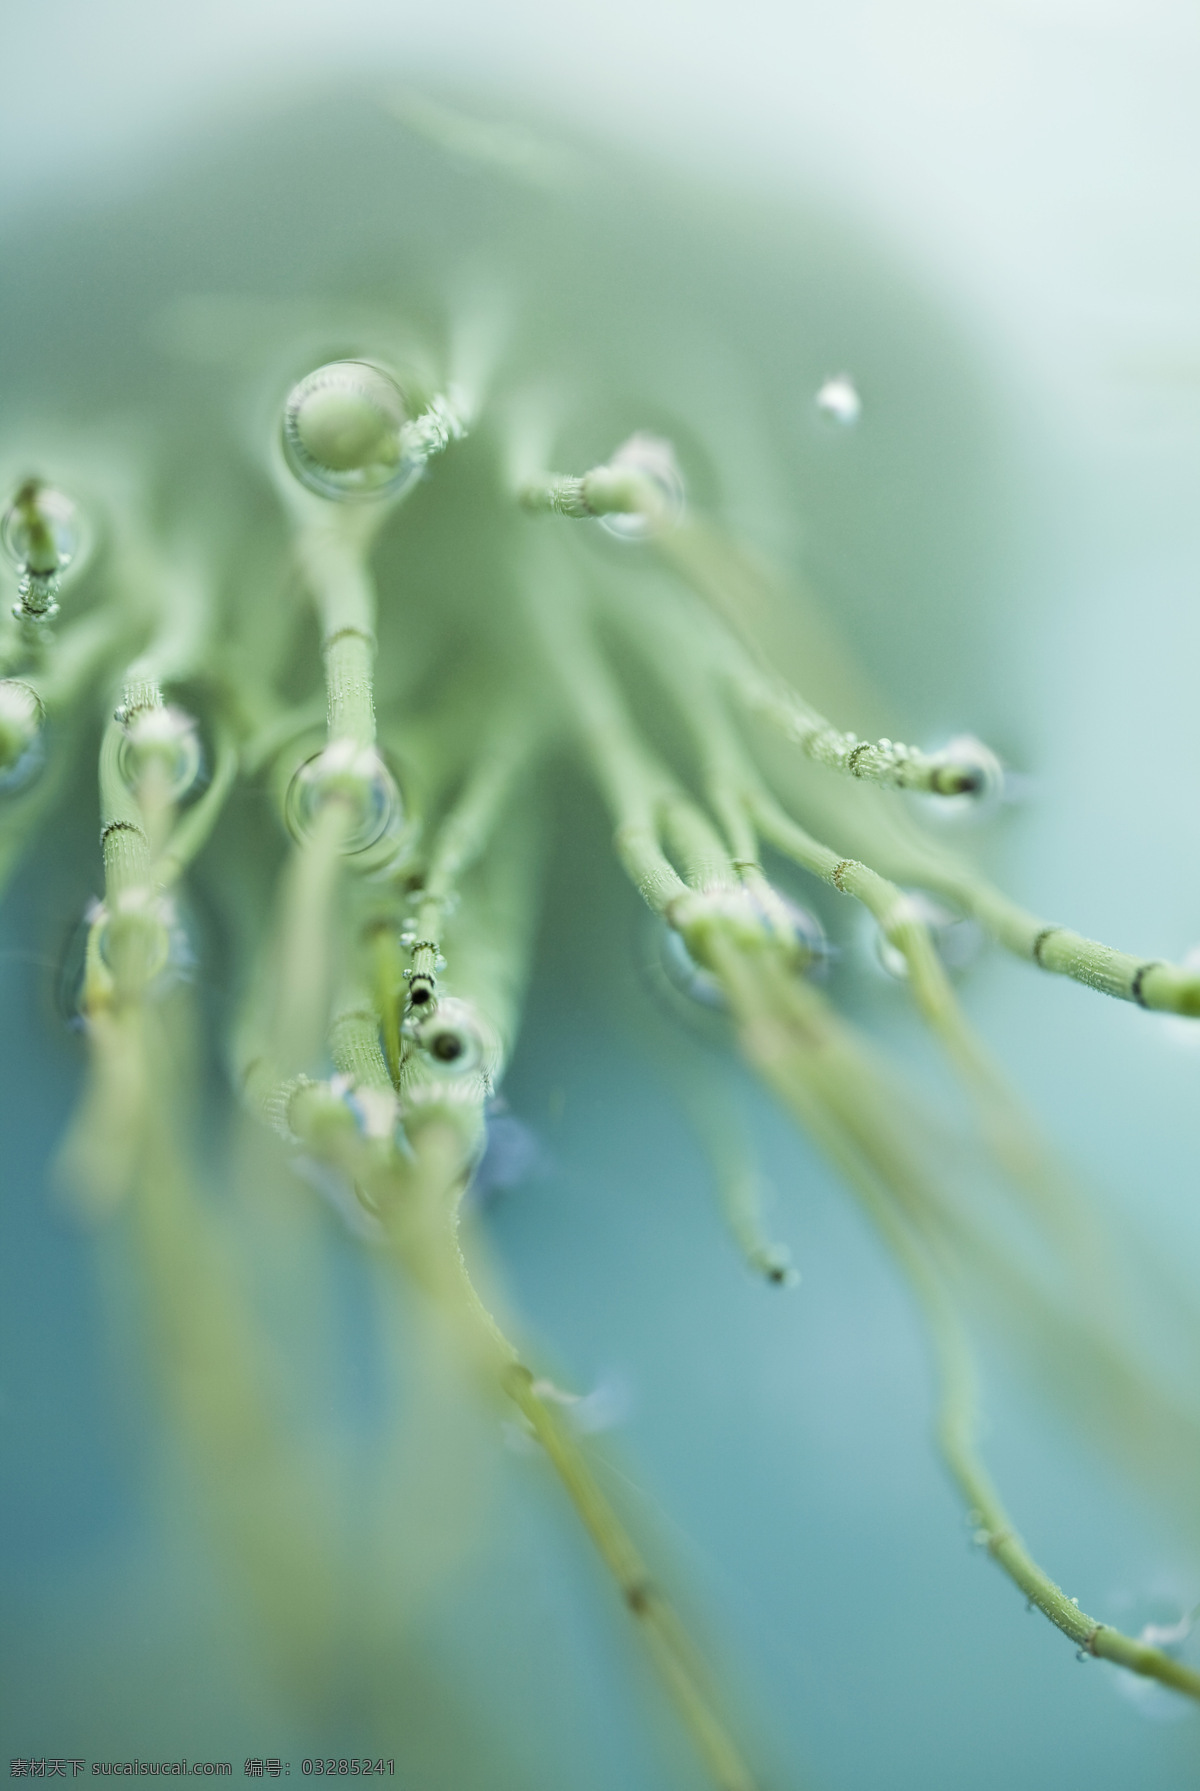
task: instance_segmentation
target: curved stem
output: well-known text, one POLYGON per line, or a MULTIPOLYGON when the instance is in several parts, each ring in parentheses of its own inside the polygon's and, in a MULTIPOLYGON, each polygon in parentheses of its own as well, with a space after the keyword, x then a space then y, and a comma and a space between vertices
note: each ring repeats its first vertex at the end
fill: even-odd
MULTIPOLYGON (((1035 1561, 1014 1527, 976 1448, 977 1417, 974 1371, 967 1339, 927 1242, 897 1210, 884 1174, 864 1156, 862 1139, 854 1140, 852 1113, 829 1100, 828 1042, 833 1024, 813 992, 794 985, 789 993, 794 1002, 801 994, 807 1025, 789 1024, 768 962, 716 937, 711 957, 735 1012, 745 1049, 787 1106, 798 1115, 861 1198, 917 1296, 928 1326, 940 1384, 938 1437, 948 1467, 978 1519, 978 1528, 990 1554, 1036 1606, 1083 1651, 1109 1659, 1200 1701, 1200 1674, 1082 1611, 1035 1561)), ((839 1028, 832 1036, 842 1052, 848 1048, 839 1028)))
POLYGON ((207 842, 236 780, 239 762, 237 749, 227 728, 218 727, 216 734, 216 753, 211 779, 205 791, 176 824, 161 855, 154 861, 153 872, 158 886, 166 890, 175 882, 207 842))

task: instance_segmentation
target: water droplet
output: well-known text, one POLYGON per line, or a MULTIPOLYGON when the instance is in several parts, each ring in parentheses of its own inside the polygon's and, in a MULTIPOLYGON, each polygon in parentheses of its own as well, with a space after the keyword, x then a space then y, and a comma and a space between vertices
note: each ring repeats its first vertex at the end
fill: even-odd
POLYGON ((715 975, 697 963, 680 933, 664 921, 659 926, 659 962, 670 988, 698 1006, 712 1010, 723 1010, 726 1006, 725 996, 715 975))
POLYGON ((486 1121, 485 1144, 483 1153, 475 1168, 468 1191, 469 1199, 484 1207, 495 1196, 517 1187, 537 1170, 543 1159, 542 1147, 534 1131, 510 1112, 489 1110, 486 1121))
POLYGON ((820 921, 816 915, 773 887, 768 900, 752 895, 753 904, 771 931, 795 954, 797 965, 806 975, 817 980, 826 976, 834 953, 820 921))
POLYGON ((385 370, 367 361, 347 360, 323 365, 301 380, 288 395, 284 411, 282 441, 287 462, 299 481, 320 496, 340 502, 394 496, 419 477, 424 461, 404 454, 401 437, 409 414, 399 386, 385 370))
POLYGON ((969 788, 952 794, 918 793, 916 797, 924 816, 939 822, 974 822, 990 817, 1009 797, 1008 781, 1004 768, 996 754, 973 734, 958 735, 931 751, 964 768, 974 780, 969 788))
POLYGON ((71 1030, 83 1030, 85 1025, 83 1013, 83 991, 88 943, 92 926, 104 911, 101 902, 93 897, 84 911, 71 925, 59 955, 55 985, 56 1005, 61 1018, 71 1030))
MULTIPOLYGON (((761 937, 766 933, 785 948, 794 970, 813 978, 823 978, 834 955, 818 917, 776 889, 761 894, 743 885, 711 894, 706 899, 711 908, 724 914, 734 923, 761 937)), ((712 1025, 727 1006, 718 978, 695 960, 682 934, 665 920, 653 921, 653 942, 647 965, 653 983, 663 991, 677 1013, 682 1013, 695 1023, 712 1025)))
POLYGON ((284 807, 286 823, 295 838, 302 842, 310 838, 321 813, 332 802, 344 805, 350 818, 341 848, 346 856, 362 853, 399 832, 403 819, 403 806, 398 788, 377 750, 372 747, 360 747, 350 740, 334 741, 299 767, 288 786, 284 807))
POLYGON ((825 381, 816 394, 815 404, 822 417, 841 427, 851 427, 858 422, 862 411, 862 400, 856 385, 848 374, 840 374, 825 381))
POLYGON ((427 1066, 440 1076, 456 1079, 484 1071, 487 1052, 482 1028, 470 1004, 455 997, 443 997, 438 1002, 434 1012, 411 1026, 411 1030, 427 1066))
MULTIPOLYGON (((928 926, 937 954, 950 974, 963 974, 977 959, 982 948, 983 936, 978 924, 969 918, 954 914, 920 890, 906 892, 912 912, 928 926)), ((905 980, 908 975, 907 961, 898 948, 888 940, 874 922, 868 922, 869 936, 876 961, 888 975, 898 980, 905 980)))
POLYGON ((360 1132, 366 1138, 382 1141, 390 1140, 395 1132, 399 1117, 399 1100, 393 1089, 356 1084, 349 1076, 335 1075, 329 1081, 330 1090, 339 1097, 353 1115, 360 1132))
POLYGON ((638 473, 652 484, 661 502, 662 509, 661 520, 632 512, 615 512, 600 517, 600 526, 609 534, 626 541, 642 541, 663 527, 675 526, 681 519, 684 511, 686 494, 684 479, 677 462, 672 444, 667 440, 648 433, 637 433, 631 437, 610 456, 607 466, 638 473))
MULTIPOLYGON (((1164 1014, 1157 1017, 1161 1033, 1179 1048, 1195 1051, 1200 1048, 1200 1018, 1175 1014, 1164 1014)), ((1200 944, 1188 949, 1179 960, 1180 969, 1200 975, 1200 944)))
POLYGON ((157 705, 136 711, 126 723, 119 753, 119 770, 128 786, 136 793, 152 775, 159 777, 164 800, 177 803, 194 788, 201 774, 203 756, 198 730, 194 719, 183 710, 172 706, 157 705))
MULTIPOLYGON (((97 943, 100 960, 113 975, 137 986, 143 997, 158 998, 192 976, 195 956, 173 900, 142 887, 124 891, 113 908, 94 902, 88 912, 88 924, 97 928, 97 943)), ((82 997, 82 975, 76 997, 82 997)))
POLYGON ((82 516, 73 500, 60 490, 35 479, 28 479, 18 489, 0 521, 0 543, 10 561, 22 576, 44 581, 59 578, 77 558, 83 545, 84 529, 82 516))
POLYGON ((632 1391, 623 1376, 613 1373, 603 1377, 591 1391, 581 1395, 562 1388, 548 1378, 538 1378, 531 1384, 531 1390, 542 1403, 561 1407, 573 1429, 582 1434, 594 1434, 615 1428, 627 1419, 633 1407, 632 1391))
POLYGON ((755 1266, 760 1269, 766 1280, 773 1285, 790 1288, 799 1285, 800 1276, 793 1264, 790 1250, 785 1244, 773 1243, 763 1247, 754 1259, 755 1266))
POLYGON ((0 679, 0 793, 15 792, 30 783, 40 770, 45 758, 43 732, 44 711, 36 692, 28 685, 16 680, 0 679))
MULTIPOLYGON (((1191 1601, 1194 1584, 1188 1597, 1182 1597, 1173 1576, 1164 1576, 1157 1590, 1119 1591, 1105 1602, 1118 1626, 1143 1644, 1160 1649, 1171 1657, 1194 1667, 1200 1659, 1196 1626, 1200 1611, 1191 1601)), ((1145 1719, 1158 1722, 1176 1721, 1188 1714, 1188 1700, 1156 1681, 1111 1664, 1110 1676, 1115 1689, 1145 1719)))

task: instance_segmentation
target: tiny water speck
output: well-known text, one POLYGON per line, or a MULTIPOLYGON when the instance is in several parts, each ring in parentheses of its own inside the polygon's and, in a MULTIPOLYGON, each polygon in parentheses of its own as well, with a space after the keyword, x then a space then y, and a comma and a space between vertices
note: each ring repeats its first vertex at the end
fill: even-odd
POLYGON ((844 427, 851 427, 859 421, 862 410, 862 398, 854 382, 848 375, 842 374, 829 379, 818 390, 815 401, 818 410, 825 419, 844 427))

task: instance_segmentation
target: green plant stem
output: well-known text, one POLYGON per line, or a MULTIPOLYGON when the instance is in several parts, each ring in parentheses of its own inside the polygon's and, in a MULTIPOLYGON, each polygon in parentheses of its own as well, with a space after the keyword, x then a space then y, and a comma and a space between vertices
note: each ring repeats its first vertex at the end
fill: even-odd
POLYGON ((662 508, 661 494, 651 480, 631 469, 597 466, 581 476, 547 474, 527 482, 519 489, 518 500, 527 511, 581 520, 592 519, 609 514, 641 514, 652 524, 660 520, 662 508))
MULTIPOLYGON (((967 1339, 928 1245, 899 1214, 889 1193, 887 1176, 864 1157, 861 1132, 857 1142, 827 1095, 831 1084, 830 1051, 840 1036, 815 993, 793 983, 786 999, 801 1012, 791 1021, 779 1000, 777 976, 762 953, 755 956, 713 931, 708 954, 729 997, 747 1054, 784 1101, 813 1133, 842 1175, 859 1195, 916 1295, 928 1325, 940 1384, 938 1438, 947 1465, 978 1520, 978 1528, 990 1554, 1036 1606, 1082 1650, 1110 1660, 1200 1700, 1200 1674, 1086 1614, 1038 1565, 1017 1533, 977 1451, 975 1378, 967 1339)), ((850 1095, 854 1078, 842 1078, 850 1095)))
POLYGON ((328 740, 349 740, 361 747, 374 745, 376 734, 373 681, 376 640, 375 629, 376 595, 366 558, 371 534, 380 520, 372 513, 366 520, 338 518, 303 530, 299 542, 300 561, 316 606, 321 634, 327 699, 328 740))
POLYGON ((1120 951, 1029 913, 969 868, 931 851, 910 851, 914 879, 944 895, 981 924, 1006 950, 1050 973, 1069 977, 1092 989, 1155 1011, 1200 1018, 1200 971, 1120 951))
POLYGON ((522 776, 526 773, 543 740, 543 734, 526 701, 518 705, 503 704, 484 736, 473 766, 456 801, 442 822, 430 853, 429 865, 416 911, 416 939, 412 948, 412 984, 421 979, 433 993, 437 984, 437 970, 447 908, 457 897, 459 882, 485 851, 522 776))
POLYGON ((237 748, 228 729, 219 723, 215 730, 216 747, 212 775, 205 791, 177 822, 153 868, 154 879, 161 889, 172 886, 207 842, 236 780, 239 764, 237 748))
POLYGON ((416 1162, 407 1168, 390 1149, 372 1148, 360 1138, 343 1106, 333 1107, 316 1088, 302 1091, 292 1105, 293 1125, 309 1147, 362 1183, 372 1209, 382 1216, 399 1258, 415 1281, 453 1320, 465 1363, 484 1387, 504 1392, 528 1423, 639 1628, 683 1722, 719 1791, 753 1791, 754 1781, 719 1716, 688 1637, 596 1478, 581 1447, 537 1390, 537 1382, 476 1291, 458 1240, 458 1207, 464 1180, 463 1115, 427 1108, 412 1139, 416 1162))
POLYGON ((588 628, 570 570, 563 561, 546 557, 539 564, 527 587, 537 635, 556 686, 570 693, 567 722, 578 738, 615 823, 614 843, 620 859, 648 905, 662 913, 673 899, 686 894, 688 888, 660 847, 660 816, 663 805, 678 800, 677 787, 645 750, 588 628))
POLYGON ((148 888, 151 884, 151 847, 141 807, 126 782, 121 769, 120 758, 125 731, 121 723, 110 719, 102 737, 99 765, 102 849, 104 858, 106 902, 111 911, 127 891, 148 888))

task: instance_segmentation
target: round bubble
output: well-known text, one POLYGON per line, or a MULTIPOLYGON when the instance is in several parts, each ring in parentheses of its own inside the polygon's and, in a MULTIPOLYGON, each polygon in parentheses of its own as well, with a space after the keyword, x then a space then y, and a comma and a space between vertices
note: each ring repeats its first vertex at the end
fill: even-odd
POLYGON ((63 573, 79 555, 83 542, 83 519, 75 502, 61 490, 32 479, 26 481, 15 494, 0 521, 0 543, 10 561, 21 574, 47 577, 63 573))
POLYGON ((636 512, 614 512, 599 517, 600 525, 608 533, 627 542, 643 540, 665 527, 675 526, 683 517, 686 498, 685 483, 671 443, 665 439, 646 433, 637 433, 616 450, 607 462, 608 467, 639 474, 653 486, 660 504, 660 514, 655 517, 636 512))
POLYGON ((918 797, 924 817, 941 822, 973 822, 989 818, 1002 804, 1008 795, 1006 774, 999 758, 986 744, 972 734, 956 735, 935 751, 937 756, 960 766, 970 775, 970 786, 960 792, 949 794, 920 793, 918 797))
POLYGON ((289 393, 284 409, 282 440, 286 461, 300 482, 319 495, 339 502, 394 496, 421 473, 421 460, 404 454, 402 434, 409 415, 401 390, 391 375, 369 361, 345 360, 324 365, 303 378, 289 393))
POLYGON ((341 804, 347 812, 347 824, 340 848, 346 856, 365 852, 399 830, 403 817, 403 806, 397 784, 376 749, 345 740, 332 743, 300 766, 289 784, 284 807, 286 823, 295 838, 302 842, 311 838, 321 816, 331 802, 341 804))
POLYGON ((42 705, 35 691, 28 685, 17 680, 3 679, 0 683, 0 794, 15 792, 29 784, 41 769, 45 756, 42 728, 44 717, 42 705))
MULTIPOLYGON (((925 924, 930 933, 934 947, 946 970, 953 975, 965 973, 979 957, 983 943, 983 932, 974 920, 955 913, 937 902, 923 890, 906 892, 910 913, 925 924)), ((872 921, 870 927, 876 961, 888 975, 897 980, 905 980, 909 974, 907 961, 902 953, 872 921)))
POLYGON ((451 996, 440 999, 435 1011, 415 1028, 415 1038, 427 1066, 442 1076, 458 1078, 477 1072, 483 1067, 485 1051, 481 1029, 470 1005, 451 996))
POLYGON ((825 420, 840 427, 847 428, 854 426, 859 420, 862 413, 862 400, 856 385, 848 375, 842 374, 825 381, 816 394, 815 403, 818 411, 825 420))
POLYGON ((135 713, 127 722, 119 753, 119 766, 123 779, 131 790, 140 791, 153 776, 159 779, 163 799, 178 803, 196 786, 201 774, 204 757, 195 720, 183 710, 172 706, 156 706, 135 713))

